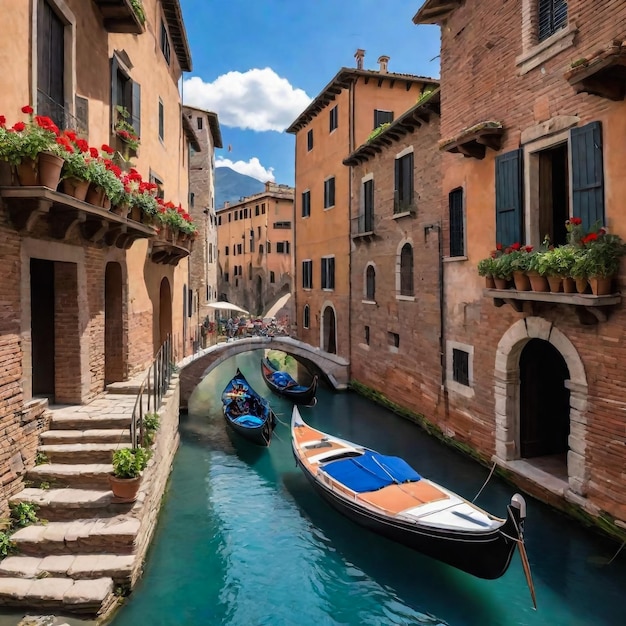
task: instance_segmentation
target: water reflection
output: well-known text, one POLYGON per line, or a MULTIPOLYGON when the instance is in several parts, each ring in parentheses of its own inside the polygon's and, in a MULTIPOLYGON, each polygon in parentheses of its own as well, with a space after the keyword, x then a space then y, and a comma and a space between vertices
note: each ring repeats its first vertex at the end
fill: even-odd
MULTIPOLYGON (((609 567, 597 567, 590 562, 597 556, 611 556, 617 548, 528 497, 527 545, 537 590, 539 610, 533 611, 518 555, 505 576, 495 581, 481 581, 360 528, 334 511, 315 493, 293 461, 287 424, 292 405, 268 392, 259 373, 260 354, 248 353, 221 365, 195 392, 193 412, 181 419, 181 441, 167 497, 143 581, 114 622, 115 626, 204 625, 254 626, 264 624, 276 626, 445 624, 466 626, 609 625, 622 623, 622 590, 626 584, 626 566, 622 555, 609 567), (218 395, 238 366, 258 392, 269 398, 281 421, 269 449, 259 448, 233 435, 225 428, 218 395)), ((301 410, 306 421, 334 434, 407 459, 421 473, 472 499, 490 472, 426 436, 418 427, 353 394, 337 394, 321 389, 317 407, 301 410)), ((514 489, 493 477, 477 503, 496 514, 503 514, 514 489)))

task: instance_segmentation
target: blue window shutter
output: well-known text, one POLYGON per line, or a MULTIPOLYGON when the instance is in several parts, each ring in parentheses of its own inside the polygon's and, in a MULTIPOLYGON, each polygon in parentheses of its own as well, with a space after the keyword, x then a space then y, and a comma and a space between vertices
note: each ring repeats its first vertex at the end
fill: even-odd
POLYGON ((141 112, 141 87, 138 83, 132 82, 132 113, 131 122, 133 126, 138 137, 141 137, 141 126, 140 122, 141 112))
POLYGON ((501 243, 505 247, 517 242, 523 243, 523 156, 521 148, 496 157, 495 163, 496 169, 496 243, 501 243))
POLYGON ((578 128, 572 128, 570 132, 571 153, 573 206, 572 213, 574 217, 580 217, 584 228, 588 230, 598 222, 603 225, 605 223, 604 204, 602 131, 601 122, 597 121, 578 128))

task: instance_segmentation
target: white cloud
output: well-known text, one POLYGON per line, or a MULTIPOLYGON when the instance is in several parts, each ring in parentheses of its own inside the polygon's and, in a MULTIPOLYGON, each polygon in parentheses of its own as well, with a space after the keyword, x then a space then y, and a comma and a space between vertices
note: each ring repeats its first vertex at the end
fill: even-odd
POLYGON ((232 160, 221 157, 217 157, 215 164, 215 167, 228 167, 238 172, 238 173, 250 176, 262 182, 275 181, 274 168, 270 167, 266 169, 261 164, 257 157, 252 157, 248 162, 240 160, 233 162, 232 160))
POLYGON ((252 69, 245 72, 232 71, 218 77, 211 83, 204 82, 200 77, 192 77, 184 81, 183 90, 185 104, 216 112, 222 125, 257 131, 276 131, 281 132, 286 129, 311 102, 311 98, 301 89, 294 88, 287 79, 280 77, 270 68, 252 69))

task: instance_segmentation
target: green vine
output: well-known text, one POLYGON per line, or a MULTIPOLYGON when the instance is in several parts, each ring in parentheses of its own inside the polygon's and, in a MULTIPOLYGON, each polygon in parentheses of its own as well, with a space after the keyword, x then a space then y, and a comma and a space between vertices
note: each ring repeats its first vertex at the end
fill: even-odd
POLYGON ((146 17, 145 10, 143 6, 142 0, 130 0, 130 3, 135 14, 142 25, 145 25, 146 17))

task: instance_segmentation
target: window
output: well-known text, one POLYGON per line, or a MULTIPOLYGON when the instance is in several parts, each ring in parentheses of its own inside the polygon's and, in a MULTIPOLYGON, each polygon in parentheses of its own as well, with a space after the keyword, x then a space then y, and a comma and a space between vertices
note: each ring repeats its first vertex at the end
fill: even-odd
POLYGON ((169 37, 166 26, 164 21, 162 19, 161 24, 161 49, 167 63, 170 66, 171 56, 169 37))
POLYGON ((224 274, 224 282, 228 283, 229 281, 229 274, 230 273, 226 272, 224 274))
POLYGON ((366 345, 370 345, 370 328, 367 324, 364 328, 364 340, 366 345))
POLYGON ((395 176, 394 199, 394 213, 404 213, 414 210, 413 201, 413 153, 411 152, 395 159, 395 176))
POLYGON ((197 128, 198 130, 202 130, 203 128, 203 118, 201 117, 197 117, 197 128))
POLYGON ((329 132, 331 132, 337 128, 338 126, 338 105, 336 105, 330 110, 329 121, 329 132))
POLYGON ((307 134, 307 150, 310 151, 313 149, 313 131, 314 130, 310 129, 307 134))
POLYGON ((242 244, 237 244, 237 252, 238 254, 242 254, 242 244))
POLYGON ((408 243, 406 243, 401 250, 400 259, 400 295, 407 296, 414 296, 413 279, 413 247, 408 243))
POLYGON ((321 285, 322 289, 334 289, 335 285, 335 261, 334 257, 323 257, 321 260, 321 285))
POLYGON ((211 243, 209 243, 208 252, 208 262, 211 263, 213 262, 213 244, 211 243))
POLYGON ((225 256, 229 256, 229 246, 225 246, 225 256))
POLYGON ((567 0, 538 0, 538 37, 539 43, 552 35, 557 31, 567 26, 567 19, 568 11, 567 0))
POLYGON ((395 351, 399 348, 399 334, 397 333, 392 332, 388 332, 388 343, 389 347, 395 351))
POLYGON ((252 267, 252 263, 249 263, 248 268, 248 279, 251 280, 252 278, 253 269, 252 267))
POLYGON ((112 125, 114 126, 120 118, 118 107, 124 108, 128 115, 123 118, 132 125, 137 136, 141 137, 141 126, 140 122, 141 112, 141 87, 131 79, 123 68, 117 56, 113 55, 111 62, 111 75, 112 79, 111 88, 111 97, 112 125))
POLYGON ((261 243, 259 246, 259 254, 262 255, 264 251, 264 247, 261 243))
POLYGON ((238 287, 239 283, 239 279, 235 279, 235 287, 238 287))
POLYGON ((291 222, 289 221, 280 221, 274 223, 273 226, 274 229, 290 229, 291 227, 291 222))
POLYGON ((260 208, 259 205, 256 205, 255 208, 255 216, 259 216, 260 212, 260 208))
POLYGON ((162 179, 156 174, 151 170, 149 172, 149 182, 157 185, 157 191, 156 196, 162 199, 165 197, 164 190, 164 183, 162 179))
POLYGON ((267 241, 266 244, 267 252, 268 254, 271 253, 271 241, 267 241))
POLYGON ((240 209, 239 212, 239 219, 243 219, 244 218, 243 209, 240 209))
POLYGON ((368 265, 366 272, 366 300, 373 301, 375 300, 375 269, 373 265, 368 265))
POLYGON ((262 203, 261 206, 261 213, 264 215, 266 212, 265 203, 262 203))
POLYGON ((302 200, 302 217, 310 217, 310 191, 308 190, 303 192, 301 196, 302 200))
POLYGON ((238 275, 238 266, 234 266, 234 268, 233 275, 236 276, 238 275))
POLYGON ((464 238, 464 225, 463 192, 463 188, 458 188, 449 193, 449 217, 450 239, 450 257, 461 257, 465 256, 464 238))
POLYGON ((258 236, 260 239, 261 235, 261 226, 258 226, 258 236))
POLYGON ((324 208, 332 208, 335 204, 335 179, 336 178, 332 177, 324 181, 324 208))
POLYGON ((159 97, 158 110, 158 127, 159 139, 164 142, 164 105, 161 99, 159 97))
POLYGON ((274 271, 270 271, 270 283, 275 283, 275 273, 274 271))
POLYGON ((380 125, 393 122, 394 116, 393 111, 374 110, 374 123, 373 128, 375 129, 379 127, 380 125))
POLYGON ((468 352, 459 349, 453 348, 452 352, 453 360, 452 366, 453 372, 453 380, 458 383, 465 386, 469 386, 469 356, 468 352))
POLYGON ((234 220, 237 221, 238 221, 238 213, 236 210, 234 213, 234 220))
POLYGON ((233 221, 231 220, 232 216, 232 213, 229 213, 228 216, 228 222, 229 222, 233 221))
POLYGON ((305 289, 313 289, 312 271, 313 273, 312 264, 312 260, 304 260, 302 263, 302 287, 305 289))
POLYGON ((282 242, 277 242, 276 247, 276 252, 278 253, 282 253, 289 254, 290 252, 290 243, 287 241, 280 241, 282 242))
POLYGON ((372 178, 363 182, 362 187, 361 201, 362 203, 362 213, 359 220, 359 232, 361 233, 374 232, 374 182, 372 178))
POLYGON ((218 219, 218 225, 220 225, 221 227, 222 223, 222 216, 219 216, 218 219))
POLYGON ((304 307, 303 314, 303 327, 307 329, 310 327, 310 309, 309 305, 305 305, 304 307))

